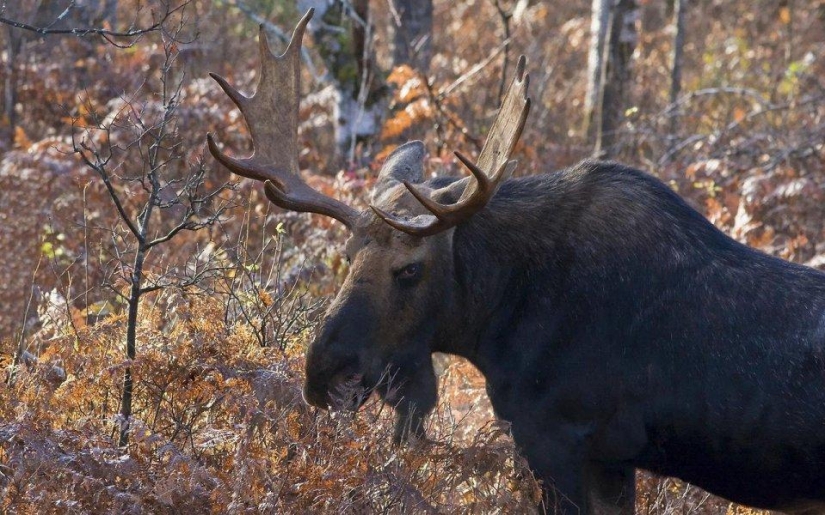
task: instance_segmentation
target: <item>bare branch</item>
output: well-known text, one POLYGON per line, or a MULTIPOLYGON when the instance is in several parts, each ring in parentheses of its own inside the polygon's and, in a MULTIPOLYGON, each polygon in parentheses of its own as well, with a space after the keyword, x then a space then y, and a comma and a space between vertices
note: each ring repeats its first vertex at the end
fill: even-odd
POLYGON ((504 9, 499 0, 494 0, 494 4, 502 23, 504 30, 504 37, 503 50, 504 54, 498 96, 498 102, 500 106, 501 104, 507 84, 507 71, 509 63, 509 49, 511 37, 511 32, 510 21, 513 15, 513 10, 508 11, 504 9))
POLYGON ((81 142, 78 147, 74 140, 73 135, 73 147, 76 153, 79 154, 86 165, 98 174, 107 190, 121 218, 135 237, 142 243, 143 237, 140 232, 124 209, 122 202, 112 184, 108 173, 105 168, 105 161, 101 162, 99 155, 96 151, 90 148, 85 142, 81 142), (94 162, 89 159, 85 152, 89 152, 96 157, 94 162))
MULTIPOLYGON (((35 33, 41 35, 62 35, 80 37, 99 36, 111 44, 120 48, 124 48, 134 45, 140 36, 161 30, 166 21, 174 14, 182 10, 188 5, 188 1, 174 7, 166 3, 166 9, 160 18, 147 27, 120 31, 92 27, 57 29, 50 26, 42 27, 33 25, 4 17, 0 17, 0 23, 4 24, 17 29, 35 33), (114 38, 135 38, 135 40, 125 45, 117 42, 114 38)), ((54 21, 58 21, 68 13, 70 6, 54 21)))
POLYGON ((438 91, 437 96, 441 100, 452 93, 467 82, 490 64, 505 49, 505 45, 509 44, 510 40, 505 40, 486 58, 473 66, 467 71, 446 87, 442 88, 438 91))

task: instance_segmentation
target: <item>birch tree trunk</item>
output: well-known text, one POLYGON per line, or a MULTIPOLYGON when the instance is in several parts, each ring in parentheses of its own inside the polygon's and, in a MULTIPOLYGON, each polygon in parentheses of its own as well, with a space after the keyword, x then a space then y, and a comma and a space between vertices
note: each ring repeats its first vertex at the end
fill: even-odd
POLYGON ((671 84, 669 100, 671 105, 669 114, 670 120, 669 136, 674 137, 678 123, 678 109, 675 105, 681 90, 681 77, 682 71, 685 23, 685 15, 687 0, 675 0, 674 5, 674 14, 675 32, 673 44, 671 78, 671 84))
POLYGON ((638 18, 638 0, 618 0, 610 6, 608 18, 608 30, 605 37, 601 61, 601 76, 593 119, 596 133, 593 154, 596 158, 610 158, 616 155, 615 141, 617 133, 623 118, 626 105, 626 95, 631 77, 631 58, 637 44, 638 36, 636 25, 638 18))
POLYGON ((607 32, 612 0, 592 0, 591 13, 591 24, 590 31, 591 37, 588 52, 587 86, 584 104, 585 109, 584 128, 588 142, 594 143, 596 134, 595 112, 599 101, 601 90, 601 82, 603 70, 602 60, 604 55, 604 43, 607 32))

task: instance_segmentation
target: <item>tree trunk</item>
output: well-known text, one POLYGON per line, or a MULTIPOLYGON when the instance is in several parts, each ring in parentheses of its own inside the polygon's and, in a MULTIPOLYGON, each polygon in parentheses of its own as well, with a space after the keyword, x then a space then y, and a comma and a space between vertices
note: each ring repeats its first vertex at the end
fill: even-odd
POLYGON ((356 0, 345 3, 329 0, 300 0, 298 6, 302 12, 310 7, 316 7, 316 18, 308 25, 316 46, 327 68, 330 81, 334 84, 336 92, 335 136, 339 154, 349 161, 353 159, 356 142, 370 139, 378 132, 384 109, 381 101, 386 88, 378 82, 372 43, 372 33, 367 0, 356 0))
POLYGON ((669 134, 672 138, 675 134, 678 122, 678 109, 675 105, 681 90, 681 80, 683 57, 685 19, 685 15, 687 0, 675 0, 674 5, 674 12, 675 34, 673 44, 671 78, 671 84, 669 100, 671 105, 669 114, 670 122, 669 134))
POLYGON ((591 35, 588 53, 587 84, 584 106, 585 107, 584 128, 587 139, 592 145, 595 141, 597 124, 595 119, 597 104, 598 106, 601 90, 601 82, 603 70, 602 60, 604 55, 604 43, 607 32, 612 0, 593 0, 591 10, 591 26, 590 31, 591 35))
POLYGON ((22 32, 7 25, 6 30, 7 51, 4 66, 4 86, 3 113, 6 120, 9 133, 7 136, 10 146, 14 144, 17 120, 16 114, 17 94, 17 76, 16 57, 22 42, 22 32))
POLYGON ((131 278, 130 293, 128 301, 128 310, 126 344, 126 357, 129 363, 125 370, 120 412, 121 423, 118 446, 123 447, 127 445, 128 441, 132 411, 133 387, 133 379, 131 371, 131 364, 136 356, 136 333, 141 295, 142 271, 146 252, 142 243, 138 243, 131 278))
MULTIPOLYGON (((16 106, 18 99, 17 90, 18 86, 17 81, 17 57, 28 34, 24 31, 6 25, 5 39, 6 43, 6 58, 4 64, 4 83, 3 114, 9 129, 8 136, 10 143, 14 142, 17 121, 16 106)), ((31 2, 11 3, 0 10, 4 15, 10 19, 30 24, 40 6, 40 1, 31 2)))
POLYGON ((407 64, 425 73, 429 70, 432 53, 432 42, 433 6, 431 0, 389 0, 392 19, 389 28, 391 36, 390 46, 392 54, 392 62, 394 67, 403 64, 407 64))
POLYGON ((615 143, 617 132, 624 114, 626 95, 631 76, 630 60, 637 43, 636 21, 638 17, 638 0, 618 0, 611 8, 602 61, 602 70, 599 100, 595 110, 596 134, 593 155, 599 158, 610 158, 616 155, 615 143))

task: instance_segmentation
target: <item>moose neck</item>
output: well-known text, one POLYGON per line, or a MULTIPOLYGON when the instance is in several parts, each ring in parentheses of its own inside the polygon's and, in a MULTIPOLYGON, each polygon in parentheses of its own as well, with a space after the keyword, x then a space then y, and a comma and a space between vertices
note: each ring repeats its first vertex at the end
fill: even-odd
POLYGON ((455 292, 450 326, 434 350, 458 355, 468 359, 483 371, 484 356, 480 355, 479 343, 497 332, 506 332, 517 319, 525 301, 524 295, 531 279, 550 278, 549 269, 557 266, 565 254, 563 240, 564 228, 576 208, 574 204, 562 202, 566 187, 562 175, 554 174, 506 181, 484 210, 468 222, 456 228, 453 241, 453 260, 455 292))
POLYGON ((659 181, 634 170, 610 163, 586 162, 577 167, 557 173, 507 180, 485 209, 468 222, 456 228, 453 243, 454 269, 456 289, 451 329, 434 349, 463 356, 475 364, 484 374, 498 363, 524 356, 539 334, 546 340, 560 338, 561 331, 580 324, 582 320, 603 320, 601 327, 608 331, 616 321, 626 320, 641 308, 651 290, 661 289, 679 278, 694 277, 691 272, 714 260, 724 260, 738 244, 728 238, 659 181))

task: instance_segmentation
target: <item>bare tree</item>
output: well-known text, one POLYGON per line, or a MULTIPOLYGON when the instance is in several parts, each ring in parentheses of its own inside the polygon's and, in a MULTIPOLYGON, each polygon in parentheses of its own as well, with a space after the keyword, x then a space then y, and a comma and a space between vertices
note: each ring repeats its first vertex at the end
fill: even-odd
POLYGON ((681 82, 684 44, 685 30, 685 15, 687 0, 674 0, 674 15, 675 33, 673 43, 672 55, 671 84, 669 100, 672 107, 670 110, 670 129, 669 133, 672 137, 675 132, 678 119, 678 111, 675 106, 681 89, 681 82))
POLYGON ((626 94, 631 76, 631 58, 637 44, 636 22, 638 18, 638 0, 594 0, 591 29, 591 44, 589 58, 588 93, 586 97, 586 130, 589 138, 593 143, 593 155, 599 157, 609 157, 615 153, 614 145, 616 133, 620 125, 625 107, 626 94))
POLYGON ((494 4, 502 24, 504 30, 503 59, 501 78, 499 85, 498 97, 500 105, 504 96, 509 62, 510 40, 512 36, 512 30, 510 24, 513 14, 515 8, 509 10, 504 8, 499 0, 494 0, 494 4))
POLYGON ((188 4, 188 0, 177 3, 173 1, 160 0, 151 14, 152 21, 141 26, 138 22, 141 13, 137 12, 129 27, 119 30, 84 24, 107 21, 112 26, 116 20, 117 0, 94 0, 87 9, 82 10, 74 0, 64 1, 35 0, 37 1, 7 2, 0 3, 0 24, 5 26, 6 53, 3 65, 4 69, 4 86, 3 113, 8 121, 9 131, 8 140, 13 141, 17 120, 17 60, 27 36, 41 36, 58 35, 78 37, 99 37, 109 44, 119 47, 129 47, 146 34, 158 31, 163 24, 188 4), (82 11, 83 17, 77 14, 82 11), (75 27, 70 24, 79 23, 75 27))
MULTIPOLYGON (((4 84, 3 113, 8 123, 9 133, 6 137, 13 142, 14 137, 17 124, 17 115, 16 111, 17 99, 17 59, 23 40, 24 33, 15 29, 10 25, 6 25, 5 30, 6 53, 3 65, 4 71, 4 84)), ((11 16, 27 17, 30 13, 24 12, 24 4, 19 4, 13 7, 14 11, 11 16)), ((8 7, 4 7, 2 14, 6 14, 8 7)))
POLYGON ((390 42, 393 66, 407 64, 426 74, 429 69, 432 52, 432 39, 433 9, 432 0, 389 0, 389 5, 392 22, 388 25, 391 37, 390 42))
POLYGON ((587 87, 585 98, 585 131, 590 141, 594 141, 596 124, 594 118, 597 105, 600 97, 604 50, 604 44, 607 31, 612 0, 592 0, 591 12, 590 42, 588 52, 587 87))
MULTIPOLYGON (((124 99, 118 112, 92 125, 79 126, 72 139, 74 151, 102 182, 117 212, 119 220, 111 232, 112 246, 119 277, 129 287, 125 293, 113 283, 109 285, 128 307, 125 343, 125 353, 128 362, 135 360, 137 349, 137 330, 141 300, 146 294, 169 287, 185 288, 198 284, 217 269, 206 265, 195 263, 177 269, 156 267, 151 275, 147 274, 148 259, 154 250, 168 244, 184 231, 196 231, 217 223, 228 206, 220 197, 229 186, 223 183, 209 190, 205 184, 206 170, 202 161, 187 166, 176 128, 176 117, 182 98, 182 82, 173 78, 176 74, 174 69, 183 27, 182 21, 170 27, 161 26, 164 61, 160 71, 159 91, 145 91, 147 97, 158 99, 144 102, 135 97, 124 99), (142 201, 130 207, 124 199, 142 195, 142 201), (121 171, 134 169, 128 165, 136 161, 138 170, 133 176, 121 171)), ((134 386, 131 367, 128 363, 125 370, 120 410, 119 446, 127 445, 132 411, 134 386)))

